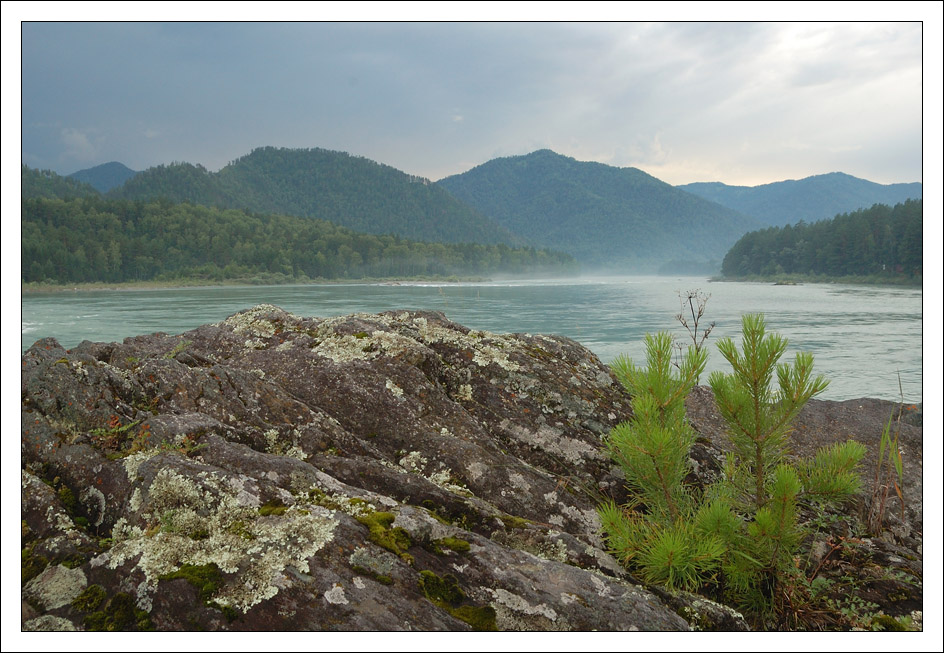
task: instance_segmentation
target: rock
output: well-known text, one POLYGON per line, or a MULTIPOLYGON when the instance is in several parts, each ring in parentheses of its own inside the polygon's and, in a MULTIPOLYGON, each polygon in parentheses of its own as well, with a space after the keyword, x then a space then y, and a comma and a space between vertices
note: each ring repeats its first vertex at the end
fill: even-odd
MULTIPOLYGON (((701 597, 642 587, 605 551, 595 508, 604 497, 626 500, 624 482, 601 448, 604 435, 630 415, 630 398, 594 355, 566 337, 477 332, 451 322, 439 313, 400 311, 325 319, 300 317, 263 304, 181 335, 151 334, 115 343, 83 343, 68 352, 51 339, 40 340, 22 356, 22 412, 23 628, 65 630, 632 630, 745 629, 743 617, 701 597)), ((705 480, 718 473, 723 440, 702 388, 691 399, 692 420, 703 436, 693 454, 693 474, 705 480)), ((851 407, 806 422, 807 430, 842 438, 840 420, 857 415, 865 429, 885 405, 856 413, 851 407)), ((903 554, 921 535, 919 503, 906 511, 900 535, 874 546, 878 552, 903 554)))

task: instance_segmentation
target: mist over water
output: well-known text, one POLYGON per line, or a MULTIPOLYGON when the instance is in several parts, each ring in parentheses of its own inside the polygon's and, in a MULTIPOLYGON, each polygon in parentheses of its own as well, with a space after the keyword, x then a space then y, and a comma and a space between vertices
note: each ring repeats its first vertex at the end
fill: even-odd
POLYGON ((813 352, 817 370, 831 381, 821 398, 837 400, 865 397, 899 400, 899 373, 906 402, 922 400, 922 293, 920 289, 822 284, 777 286, 767 283, 710 283, 704 277, 620 277, 614 276, 551 280, 498 280, 489 282, 254 286, 67 292, 22 296, 22 350, 42 337, 54 337, 67 349, 84 340, 113 341, 151 332, 181 333, 207 323, 217 322, 238 311, 260 303, 270 303, 301 316, 329 317, 357 312, 372 313, 389 310, 434 310, 467 327, 499 333, 560 334, 577 340, 608 363, 623 352, 645 365, 644 335, 648 332, 669 331, 683 342, 689 342, 688 334, 675 318, 680 309, 679 293, 697 289, 709 295, 704 323, 716 322, 709 338, 708 370, 730 370, 714 344, 725 335, 739 341, 741 314, 765 312, 769 330, 779 332, 790 340, 785 361, 801 350, 813 352))

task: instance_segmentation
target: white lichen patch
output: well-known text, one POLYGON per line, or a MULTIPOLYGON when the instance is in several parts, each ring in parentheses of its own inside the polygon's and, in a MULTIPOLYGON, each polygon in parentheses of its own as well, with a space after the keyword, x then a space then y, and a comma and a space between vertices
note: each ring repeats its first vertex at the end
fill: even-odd
POLYGON ((371 360, 381 356, 396 357, 416 349, 419 345, 414 340, 393 332, 378 329, 370 332, 361 332, 354 334, 338 334, 335 329, 353 318, 377 322, 379 316, 356 314, 351 316, 342 316, 328 319, 322 322, 314 335, 316 344, 311 348, 312 352, 338 363, 344 363, 356 360, 371 360))
POLYGON ((471 384, 461 384, 458 389, 455 396, 457 400, 470 402, 473 401, 473 390, 471 384))
POLYGON ((483 463, 476 461, 469 464, 466 468, 468 474, 468 478, 473 481, 476 481, 489 471, 489 467, 483 463))
POLYGON ((428 460, 418 451, 413 451, 408 453, 399 460, 398 463, 402 468, 408 472, 422 475, 428 462, 428 460))
POLYGON ((269 338, 276 334, 276 327, 268 316, 274 313, 278 315, 281 320, 293 322, 298 319, 278 307, 268 304, 260 304, 246 311, 231 316, 219 324, 228 326, 233 329, 233 334, 253 336, 257 338, 269 338))
POLYGON ((590 577, 598 596, 602 597, 606 597, 611 595, 611 589, 601 578, 594 574, 591 574, 590 577))
POLYGON ((104 495, 99 489, 92 487, 88 487, 80 493, 80 502, 85 505, 89 515, 98 514, 96 520, 92 522, 95 527, 99 527, 103 522, 105 514, 105 510, 106 500, 104 495))
POLYGON ((450 470, 443 469, 426 477, 431 482, 439 487, 453 493, 468 497, 473 495, 468 488, 454 477, 450 470))
POLYGON ((384 553, 373 554, 370 549, 363 547, 357 547, 349 558, 349 562, 352 567, 366 570, 378 576, 390 576, 393 572, 395 568, 395 560, 391 555, 384 553))
POLYGON ((575 602, 581 601, 581 598, 577 595, 567 592, 561 592, 560 597, 562 605, 569 605, 575 602))
POLYGON ((531 490, 531 486, 522 475, 516 472, 511 472, 508 477, 510 482, 513 487, 524 492, 528 492, 531 490))
POLYGON ((333 604, 340 604, 345 605, 349 603, 345 595, 343 587, 336 582, 331 589, 324 593, 324 597, 327 602, 333 604))
POLYGON ((266 431, 263 435, 266 441, 266 452, 272 455, 291 457, 303 461, 308 458, 308 454, 298 446, 297 440, 300 435, 297 429, 293 430, 291 440, 283 440, 277 430, 273 428, 266 431))
POLYGON ((390 379, 386 380, 385 388, 398 398, 403 396, 403 390, 398 386, 390 379))
POLYGON ((521 426, 508 419, 503 419, 499 426, 507 433, 513 437, 529 445, 543 450, 562 458, 571 464, 579 464, 588 460, 602 460, 606 458, 598 448, 588 443, 565 436, 564 431, 546 424, 540 425, 536 431, 521 426))
POLYGON ((500 630, 533 630, 538 629, 557 630, 565 625, 557 624, 558 616, 555 610, 543 603, 532 605, 522 597, 518 595, 501 588, 494 589, 485 587, 485 591, 492 595, 493 599, 491 605, 496 612, 496 624, 500 630), (537 623, 532 620, 536 617, 544 619, 537 623))
POLYGON ((113 530, 114 546, 93 563, 114 569, 130 563, 142 571, 148 584, 156 588, 162 575, 174 572, 183 564, 202 565, 214 563, 225 573, 236 576, 212 598, 219 603, 245 611, 254 605, 276 595, 281 587, 286 587, 286 568, 291 567, 303 573, 309 572, 308 560, 331 540, 337 524, 330 512, 319 508, 304 511, 291 507, 283 514, 261 517, 257 509, 258 497, 247 496, 245 479, 221 476, 216 473, 203 473, 196 478, 182 476, 169 469, 162 469, 147 490, 142 515, 150 515, 150 522, 160 527, 145 531, 120 519, 113 530))
POLYGON ((155 448, 150 449, 133 453, 125 457, 122 462, 126 473, 129 480, 133 482, 137 481, 138 470, 141 464, 159 453, 161 449, 155 448))
POLYGON ((24 597, 35 600, 43 605, 46 610, 53 610, 69 604, 84 591, 87 585, 87 579, 84 572, 80 568, 73 569, 60 565, 50 565, 38 576, 29 581, 23 590, 24 597))
POLYGON ((51 615, 45 615, 26 621, 23 626, 23 630, 27 632, 66 632, 77 631, 78 629, 72 622, 64 618, 51 615))
POLYGON ((492 363, 503 369, 512 372, 520 370, 520 366, 509 358, 508 353, 503 349, 514 347, 517 341, 512 338, 497 335, 484 331, 479 332, 471 331, 466 335, 459 331, 432 324, 425 317, 418 317, 413 320, 413 324, 417 329, 422 340, 427 343, 435 343, 439 342, 452 345, 464 349, 471 349, 473 362, 480 367, 486 367, 492 363))

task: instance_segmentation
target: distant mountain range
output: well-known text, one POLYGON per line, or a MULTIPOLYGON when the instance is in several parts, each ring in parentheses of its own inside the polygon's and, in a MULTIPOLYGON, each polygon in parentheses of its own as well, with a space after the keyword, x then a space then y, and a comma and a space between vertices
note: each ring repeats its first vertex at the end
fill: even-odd
POLYGON ((715 260, 714 270, 720 269, 720 261, 731 246, 746 232, 763 227, 758 221, 730 209, 675 188, 635 168, 619 168, 593 162, 581 162, 545 149, 526 155, 495 159, 461 174, 437 182, 458 198, 534 245, 563 251, 572 255, 588 269, 653 272, 674 261, 677 268, 691 269, 693 263, 703 266, 715 260))
POLYGON ((751 187, 726 185, 720 182, 696 183, 676 186, 683 190, 750 216, 767 226, 793 225, 801 221, 812 222, 832 218, 836 215, 870 207, 875 204, 895 205, 909 199, 922 199, 922 184, 918 182, 883 185, 838 172, 808 177, 800 180, 789 180, 751 187))
POLYGON ((111 162, 78 171, 67 176, 70 178, 90 185, 100 192, 105 193, 124 184, 129 179, 139 173, 118 162, 111 162))
POLYGON ((153 167, 138 174, 108 193, 109 197, 143 200, 163 199, 218 207, 322 219, 362 233, 382 235, 391 234, 415 240, 452 243, 525 244, 507 230, 427 180, 370 160, 345 153, 320 149, 295 149, 265 147, 256 149, 213 174, 201 166, 182 163, 153 167))
POLYGON ((170 201, 322 219, 366 234, 387 234, 427 242, 502 244, 553 249, 571 254, 589 271, 716 273, 727 251, 745 233, 770 226, 812 222, 881 203, 891 205, 922 196, 921 183, 881 185, 838 172, 748 188, 708 182, 673 187, 633 167, 621 168, 593 162, 583 162, 546 150, 493 160, 435 183, 362 157, 329 150, 264 147, 252 151, 215 173, 190 163, 163 164, 138 173, 115 161, 61 177, 24 168, 23 196, 72 197, 102 192, 111 198, 170 201))

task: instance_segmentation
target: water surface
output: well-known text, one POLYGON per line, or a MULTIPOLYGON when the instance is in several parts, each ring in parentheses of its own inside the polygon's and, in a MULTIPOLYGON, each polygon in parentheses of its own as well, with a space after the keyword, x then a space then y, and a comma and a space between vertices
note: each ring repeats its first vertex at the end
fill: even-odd
POLYGON ((472 328, 500 333, 519 332, 567 335, 589 348, 607 363, 623 352, 644 364, 644 333, 668 330, 684 341, 689 336, 674 317, 680 310, 679 293, 696 289, 710 295, 704 320, 716 324, 710 336, 709 370, 728 368, 713 344, 724 335, 738 339, 742 313, 765 312, 769 328, 789 338, 789 359, 800 349, 814 353, 817 371, 830 379, 830 388, 820 397, 839 400, 867 396, 898 400, 900 375, 906 401, 922 400, 922 294, 920 289, 824 284, 777 286, 767 283, 711 283, 700 277, 602 277, 559 280, 521 280, 463 283, 344 284, 76 291, 22 296, 22 350, 41 337, 53 336, 66 348, 85 340, 118 341, 130 336, 154 332, 181 333, 201 325, 219 321, 236 312, 259 303, 272 303, 298 315, 328 317, 351 313, 409 309, 442 311, 448 318, 472 328))

